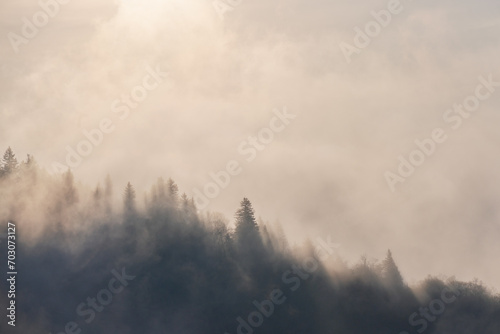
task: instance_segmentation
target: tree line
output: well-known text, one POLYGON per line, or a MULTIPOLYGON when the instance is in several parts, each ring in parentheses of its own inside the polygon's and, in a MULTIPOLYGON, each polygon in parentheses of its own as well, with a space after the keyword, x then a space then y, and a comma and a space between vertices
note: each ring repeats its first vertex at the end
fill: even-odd
MULTIPOLYGON (((298 245, 291 245, 286 236, 286 227, 259 219, 250 200, 244 196, 231 221, 219 213, 198 211, 192 198, 180 193, 178 185, 171 179, 158 178, 140 202, 134 186, 129 182, 119 192, 115 192, 111 176, 107 176, 97 185, 90 187, 76 180, 71 170, 59 175, 51 175, 39 167, 32 155, 19 163, 12 149, 8 148, 0 162, 0 215, 4 221, 15 221, 18 231, 17 249, 18 259, 18 320, 14 332, 63 333, 65 324, 74 320, 84 333, 231 333, 335 333, 358 334, 418 333, 497 334, 500 328, 500 297, 477 281, 463 282, 450 278, 429 277, 412 287, 406 283, 390 250, 382 261, 372 261, 363 256, 357 264, 349 264, 335 254, 310 275, 304 275, 304 260, 315 255, 315 246, 309 239, 298 245), (78 305, 107 287, 114 271, 122 268, 135 278, 105 309, 96 307, 94 319, 89 322, 77 312, 78 305), (286 300, 274 309, 274 313, 258 328, 239 327, 239 320, 256 311, 254 303, 270 299, 270 293, 280 288, 286 295, 286 300), (448 288, 460 291, 458 299, 449 305, 439 317, 423 311, 448 288), (283 281, 284 272, 289 280, 301 280, 300 287, 292 292, 283 281)), ((7 282, 0 282, 0 306, 6 302, 7 282)), ((13 331, 0 321, 0 332, 13 331)))

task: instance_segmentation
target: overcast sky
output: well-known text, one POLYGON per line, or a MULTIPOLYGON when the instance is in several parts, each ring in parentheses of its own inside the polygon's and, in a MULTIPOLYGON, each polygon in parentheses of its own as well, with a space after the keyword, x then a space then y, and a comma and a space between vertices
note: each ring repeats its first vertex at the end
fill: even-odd
POLYGON ((73 0, 59 6, 45 24, 39 2, 32 0, 5 0, 0 3, 0 149, 13 148, 19 159, 33 153, 39 164, 52 172, 54 162, 66 164, 67 146, 75 149, 85 138, 84 132, 98 128, 106 118, 112 129, 73 170, 78 179, 93 186, 109 173, 119 189, 129 181, 140 191, 147 189, 159 177, 172 177, 190 197, 210 181, 210 173, 224 170, 229 161, 236 160, 242 169, 206 208, 232 216, 244 195, 253 202, 257 215, 270 222, 281 221, 292 240, 331 235, 350 262, 362 255, 381 258, 390 247, 409 281, 423 278, 428 274, 456 275, 459 279, 479 278, 500 288, 499 252, 500 224, 499 124, 500 86, 467 118, 447 122, 443 117, 449 109, 475 94, 481 77, 500 83, 498 57, 500 50, 500 4, 497 0, 465 1, 402 0, 398 12, 348 62, 339 45, 355 45, 355 26, 364 30, 375 19, 371 13, 388 9, 390 1, 234 0, 232 9, 219 14, 210 0, 112 0, 73 0), (435 128, 441 128, 441 138, 445 138, 405 182, 389 187, 385 172, 397 173, 400 154, 407 159, 416 147, 415 140, 430 139, 435 128), (285 110, 296 117, 248 162, 238 148, 269 125, 277 110, 285 110), (129 95, 154 69, 168 73, 128 115, 116 110, 123 95, 129 95), (39 25, 28 39, 23 33, 35 15, 39 25))

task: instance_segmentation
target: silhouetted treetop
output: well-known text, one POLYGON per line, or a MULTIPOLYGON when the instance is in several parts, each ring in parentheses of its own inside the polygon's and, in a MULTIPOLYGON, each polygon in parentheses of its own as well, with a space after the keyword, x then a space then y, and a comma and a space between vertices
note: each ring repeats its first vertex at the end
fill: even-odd
POLYGON ((14 153, 10 146, 9 146, 7 150, 5 152, 1 161, 0 171, 2 175, 9 175, 16 171, 18 169, 19 165, 14 153))
POLYGON ((170 200, 174 203, 176 203, 178 199, 178 187, 176 183, 170 178, 169 179, 167 182, 168 192, 170 200))
POLYGON ((393 285, 396 286, 400 286, 404 285, 403 277, 402 276, 392 256, 392 252, 388 249, 386 257, 383 261, 382 264, 382 272, 384 277, 387 281, 388 283, 393 285))
MULTIPOLYGON (((91 304, 108 308, 91 324, 85 324, 86 317, 77 319, 84 327, 81 332, 96 334, 113 333, 188 333, 192 334, 217 333, 301 334, 306 333, 379 334, 424 332, 430 334, 500 334, 500 297, 476 282, 462 283, 450 278, 447 282, 431 278, 414 289, 405 285, 391 252, 380 262, 364 257, 358 266, 338 266, 329 259, 321 260, 316 252, 320 247, 329 254, 331 242, 316 243, 311 241, 289 248, 285 233, 279 224, 275 227, 256 216, 251 202, 245 197, 235 213, 235 232, 228 226, 229 222, 222 214, 197 212, 192 198, 183 194, 176 205, 170 200, 177 197, 177 186, 172 180, 155 182, 144 211, 136 209, 136 191, 129 181, 123 191, 123 215, 111 209, 113 203, 110 177, 95 188, 88 188, 75 181, 71 169, 59 176, 38 172, 38 182, 32 182, 32 173, 24 166, 34 164, 31 157, 17 169, 16 177, 5 177, 0 180, 0 215, 17 222, 19 236, 16 247, 20 252, 19 270, 28 274, 19 276, 19 292, 16 313, 19 317, 18 333, 61 333, 75 317, 75 307, 83 302, 86 310, 97 311, 91 304), (123 291, 111 305, 103 305, 110 300, 102 291, 106 288, 118 289, 123 283, 123 291), (33 238, 27 239, 34 223, 41 229, 33 238), (258 313, 262 314, 263 325, 252 327, 258 313), (440 299, 446 303, 446 310, 440 306, 440 299), (152 205, 153 192, 158 202, 152 205), (280 305, 272 302, 281 299, 280 305)), ((6 304, 9 286, 6 280, 0 284, 0 304, 6 304)), ((10 151, 0 163, 16 166, 14 154, 10 151)), ((0 334, 13 332, 7 322, 1 321, 0 334)))
POLYGON ((259 228, 255 218, 254 210, 251 203, 248 198, 244 198, 240 203, 240 207, 237 211, 235 215, 236 221, 235 236, 237 241, 240 246, 240 251, 244 252, 257 254, 255 252, 261 249, 263 245, 261 237, 259 233, 259 228))
POLYGON ((128 182, 125 188, 123 197, 124 201, 124 208, 125 214, 132 214, 136 212, 136 202, 135 204, 136 195, 134 187, 132 186, 130 182, 128 182))
POLYGON ((247 233, 251 231, 258 231, 258 226, 256 222, 254 210, 251 203, 248 198, 244 198, 240 203, 240 207, 237 211, 235 215, 236 221, 236 234, 241 235, 247 233))

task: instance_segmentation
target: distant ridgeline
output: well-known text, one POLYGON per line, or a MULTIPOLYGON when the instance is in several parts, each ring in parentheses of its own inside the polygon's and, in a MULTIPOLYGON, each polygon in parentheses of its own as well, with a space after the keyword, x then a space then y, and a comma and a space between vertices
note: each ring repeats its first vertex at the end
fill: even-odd
MULTIPOLYGON (((330 239, 322 239, 318 244, 307 240, 300 246, 290 247, 281 226, 256 220, 251 202, 246 197, 242 200, 232 223, 219 213, 199 213, 191 198, 180 194, 175 181, 159 178, 139 205, 134 188, 130 182, 116 195, 110 176, 93 189, 74 181, 71 170, 59 175, 50 175, 38 166, 32 156, 19 163, 10 147, 3 156, 0 167, 0 214, 3 224, 0 242, 1 254, 6 254, 8 221, 16 225, 16 326, 8 325, 9 282, 2 278, 0 285, 0 305, 3 310, 0 333, 102 334, 107 333, 148 334, 164 333, 223 334, 243 333, 390 334, 424 333, 435 334, 500 334, 500 298, 478 282, 461 282, 451 279, 428 278, 416 286, 408 286, 404 281, 390 252, 382 262, 372 262, 363 257, 357 265, 349 266, 339 258, 330 239), (122 205, 114 204, 117 197, 123 197, 122 205)), ((4 275, 8 272, 6 255, 1 260, 4 275)))

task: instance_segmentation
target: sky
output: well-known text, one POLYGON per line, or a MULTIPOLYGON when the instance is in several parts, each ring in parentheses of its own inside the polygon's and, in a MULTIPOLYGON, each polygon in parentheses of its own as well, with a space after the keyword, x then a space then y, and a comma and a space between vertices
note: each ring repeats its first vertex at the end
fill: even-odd
POLYGON ((85 151, 71 168, 78 180, 93 186, 110 174, 117 188, 130 181, 141 194, 160 177, 172 177, 189 197, 205 191, 213 173, 219 173, 235 162, 239 168, 208 202, 203 211, 219 211, 231 218, 243 197, 251 199, 257 215, 270 222, 280 222, 294 241, 328 235, 342 245, 340 251, 350 262, 364 255, 381 259, 389 247, 408 281, 419 280, 428 274, 452 276, 468 280, 476 277, 493 286, 500 287, 500 273, 497 266, 500 231, 500 212, 497 203, 500 196, 498 112, 500 104, 500 72, 498 68, 500 14, 498 1, 358 1, 254 0, 229 1, 191 0, 55 1, 5 0, 0 3, 0 148, 11 146, 19 158, 34 154, 38 164, 54 174, 60 166, 67 166, 68 149, 85 151), (401 158, 408 162, 412 156, 419 166, 407 167, 404 178, 399 171, 401 158), (452 108, 465 102, 479 101, 472 112, 452 108), (95 135, 90 147, 83 143, 88 133, 95 135), (276 115, 290 115, 280 122, 276 115))

